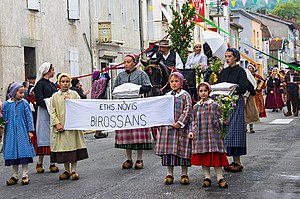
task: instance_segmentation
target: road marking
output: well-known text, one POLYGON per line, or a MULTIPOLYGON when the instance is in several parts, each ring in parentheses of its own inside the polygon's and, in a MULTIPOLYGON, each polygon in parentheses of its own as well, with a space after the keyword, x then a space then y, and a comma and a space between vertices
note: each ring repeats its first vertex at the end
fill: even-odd
POLYGON ((276 119, 271 122, 269 123, 272 124, 288 124, 294 120, 295 119, 276 119))

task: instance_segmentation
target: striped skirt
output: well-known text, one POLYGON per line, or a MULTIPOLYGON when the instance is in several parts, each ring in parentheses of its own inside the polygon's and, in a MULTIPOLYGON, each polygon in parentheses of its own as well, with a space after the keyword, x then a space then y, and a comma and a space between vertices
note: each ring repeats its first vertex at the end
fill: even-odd
POLYGON ((160 156, 162 157, 162 166, 185 166, 190 167, 191 165, 191 160, 189 159, 181 158, 175 155, 164 155, 160 156))

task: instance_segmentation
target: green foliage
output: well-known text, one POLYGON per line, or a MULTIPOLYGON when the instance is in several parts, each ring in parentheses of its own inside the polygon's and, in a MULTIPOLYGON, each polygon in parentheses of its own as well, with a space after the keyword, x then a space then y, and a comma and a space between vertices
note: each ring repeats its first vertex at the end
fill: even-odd
POLYGON ((284 3, 282 4, 278 4, 271 13, 280 17, 284 19, 288 19, 290 20, 293 16, 297 17, 298 21, 298 25, 299 24, 300 14, 300 0, 292 0, 294 1, 284 3))
POLYGON ((183 62, 185 63, 187 59, 188 55, 188 49, 191 45, 190 44, 192 40, 193 36, 193 32, 195 25, 196 24, 188 20, 193 18, 195 14, 195 8, 189 6, 189 1, 186 1, 183 5, 180 13, 176 11, 173 7, 171 7, 173 15, 173 19, 171 23, 171 27, 169 27, 168 32, 170 35, 170 39, 172 43, 172 48, 176 50, 176 51, 180 56, 183 62))
POLYGON ((209 76, 208 81, 211 85, 215 84, 217 81, 217 74, 219 74, 220 69, 223 65, 222 61, 218 58, 216 57, 212 57, 209 62, 209 70, 212 71, 211 75, 209 76))

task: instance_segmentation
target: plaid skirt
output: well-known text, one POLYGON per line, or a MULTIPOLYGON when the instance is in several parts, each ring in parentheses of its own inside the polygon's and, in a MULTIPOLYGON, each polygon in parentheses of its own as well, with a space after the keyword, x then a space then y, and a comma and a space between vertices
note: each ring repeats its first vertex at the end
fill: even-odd
POLYGON ((146 144, 151 143, 151 128, 140 128, 138 129, 119 130, 116 130, 115 133, 115 144, 118 145, 137 144, 146 144))
MULTIPOLYGON (((238 99, 236 108, 235 109, 231 114, 229 118, 229 122, 227 126, 227 129, 225 139, 225 145, 227 149, 227 154, 228 152, 228 148, 232 148, 239 147, 246 148, 246 129, 244 113, 245 108, 243 96, 240 95, 239 99, 238 99)), ((244 155, 246 154, 242 154, 240 155, 244 155)))

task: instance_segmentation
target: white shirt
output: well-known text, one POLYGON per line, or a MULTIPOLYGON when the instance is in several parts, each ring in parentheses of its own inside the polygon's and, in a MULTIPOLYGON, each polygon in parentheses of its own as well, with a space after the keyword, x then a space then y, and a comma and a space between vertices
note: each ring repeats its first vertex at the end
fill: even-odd
POLYGON ((204 68, 207 68, 207 56, 203 53, 196 54, 194 53, 196 52, 192 53, 188 56, 186 66, 185 64, 186 68, 195 68, 196 63, 197 64, 201 64, 200 63, 204 64, 204 68))
MULTIPOLYGON (((175 63, 176 61, 176 66, 174 66, 178 69, 183 69, 183 63, 178 53, 176 52, 175 51, 176 55, 176 58, 175 63)), ((167 55, 162 55, 165 60, 167 59, 170 54, 170 50, 167 55)))

